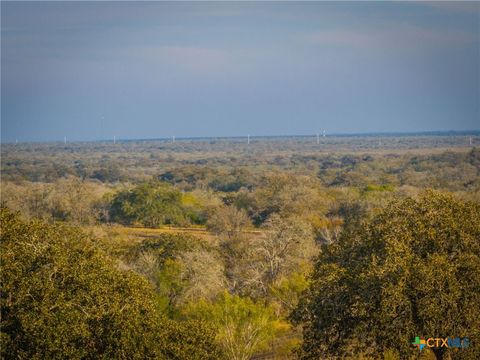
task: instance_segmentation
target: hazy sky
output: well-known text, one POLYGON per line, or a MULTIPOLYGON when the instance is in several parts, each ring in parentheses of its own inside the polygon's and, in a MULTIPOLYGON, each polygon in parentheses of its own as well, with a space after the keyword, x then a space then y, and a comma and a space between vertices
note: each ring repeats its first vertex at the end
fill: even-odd
POLYGON ((311 134, 323 129, 331 133, 480 129, 480 3, 444 2, 336 2, 161 2, 1 2, 1 7, 1 137, 2 141, 62 140, 64 136, 71 140, 90 140, 110 138, 154 138, 158 137, 311 134))

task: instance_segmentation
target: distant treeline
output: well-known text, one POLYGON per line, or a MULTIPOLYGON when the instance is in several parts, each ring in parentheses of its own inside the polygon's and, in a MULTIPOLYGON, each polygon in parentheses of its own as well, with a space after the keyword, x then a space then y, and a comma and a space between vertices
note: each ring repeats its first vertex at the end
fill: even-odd
MULTIPOLYGON (((139 183, 157 177, 169 182, 192 187, 208 187, 215 191, 237 191, 240 187, 253 188, 266 170, 278 170, 318 177, 323 186, 366 186, 371 183, 378 184, 390 183, 396 186, 404 185, 441 188, 453 191, 461 191, 469 188, 478 189, 478 178, 480 150, 465 143, 463 149, 424 149, 420 146, 409 146, 418 138, 389 138, 387 143, 376 138, 372 148, 369 138, 355 138, 325 138, 332 144, 312 144, 293 139, 255 144, 219 143, 182 142, 173 144, 152 142, 119 144, 85 143, 62 146, 53 144, 2 145, 1 171, 3 181, 51 182, 70 176, 94 180, 109 184, 123 182, 139 183), (386 144, 405 144, 402 152, 386 144)), ((458 138, 442 137, 426 137, 426 145, 433 147, 451 147, 450 142, 458 138)))

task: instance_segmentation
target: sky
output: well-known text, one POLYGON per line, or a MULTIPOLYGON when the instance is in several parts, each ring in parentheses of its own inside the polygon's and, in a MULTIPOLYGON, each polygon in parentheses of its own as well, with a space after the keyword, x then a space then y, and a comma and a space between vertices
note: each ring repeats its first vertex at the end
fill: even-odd
POLYGON ((315 134, 325 129, 327 133, 400 132, 462 130, 480 130, 480 2, 28 2, 9 2, 1 1, 1 141, 63 141, 64 136, 71 141, 111 139, 182 137, 315 134))

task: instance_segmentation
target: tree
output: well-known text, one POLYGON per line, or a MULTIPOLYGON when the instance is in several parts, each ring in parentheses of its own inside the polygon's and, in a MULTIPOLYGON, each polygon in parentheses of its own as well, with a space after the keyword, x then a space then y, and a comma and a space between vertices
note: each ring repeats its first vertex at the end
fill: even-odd
POLYGON ((278 214, 272 214, 262 227, 262 233, 254 235, 231 231, 231 236, 226 235, 220 240, 221 253, 224 257, 226 277, 229 282, 229 288, 232 292, 257 298, 265 296, 269 291, 270 287, 284 276, 288 276, 299 269, 315 255, 317 250, 310 225, 297 217, 282 219, 278 214))
POLYGON ((215 255, 212 251, 202 250, 194 250, 196 251, 183 252, 180 256, 183 265, 181 277, 186 283, 182 296, 182 301, 200 299, 214 299, 225 287, 226 281, 224 273, 224 268, 222 263, 215 255))
POLYGON ((225 283, 224 268, 216 250, 207 242, 191 235, 178 233, 180 234, 161 234, 157 237, 146 239, 131 249, 125 260, 129 266, 146 277, 154 285, 159 303, 164 311, 175 314, 179 305, 194 299, 212 299, 223 290, 225 283))
POLYGON ((122 173, 121 168, 118 163, 114 162, 108 162, 102 165, 100 169, 95 170, 91 176, 92 178, 97 179, 103 182, 108 182, 112 183, 117 182, 122 180, 122 173))
POLYGON ((186 221, 182 207, 182 193, 170 185, 156 181, 151 182, 142 184, 130 190, 121 191, 113 198, 111 208, 111 216, 112 220, 124 223, 132 223, 137 222, 149 227, 157 227, 164 224, 184 224, 186 221))
POLYGON ((273 308, 260 302, 256 303, 247 297, 242 297, 224 292, 213 302, 202 300, 194 303, 190 303, 184 310, 185 315, 193 319, 200 319, 210 323, 213 327, 217 329, 217 338, 229 360, 248 360, 257 352, 263 350, 268 346, 268 342, 274 338, 279 332, 288 328, 286 324, 276 320, 274 313, 273 308))
POLYGON ((275 284, 270 287, 270 296, 273 303, 277 303, 282 313, 288 315, 291 311, 295 309, 298 304, 299 298, 303 292, 308 288, 308 281, 306 276, 307 268, 311 269, 311 264, 305 264, 298 271, 283 277, 275 284))
POLYGON ((220 252, 225 266, 225 272, 230 291, 237 291, 241 285, 241 279, 245 269, 245 264, 248 254, 248 249, 249 243, 245 230, 252 224, 245 210, 239 209, 232 205, 229 206, 223 205, 215 208, 207 223, 207 228, 219 237, 220 252))
POLYGON ((0 304, 1 308, 1 357, 7 359, 60 359, 64 358, 75 359, 217 359, 221 355, 214 343, 212 330, 200 322, 181 323, 170 320, 157 311, 152 290, 147 281, 133 272, 119 270, 115 262, 98 249, 95 244, 76 228, 56 225, 49 225, 39 221, 24 222, 17 215, 2 207, 0 215, 2 227, 0 250, 2 267, 0 304))
POLYGON ((316 214, 325 212, 325 200, 320 191, 320 184, 313 178, 305 176, 292 176, 287 173, 272 172, 263 177, 260 186, 255 189, 252 194, 254 198, 254 209, 252 209, 252 216, 257 226, 267 220, 270 215, 276 213, 283 217, 294 216, 305 216, 314 213, 316 214))
POLYGON ((18 185, 11 183, 2 183, 1 197, 6 206, 13 210, 19 210, 25 217, 32 218, 41 218, 45 219, 67 221, 79 224, 91 224, 103 215, 97 205, 107 189, 98 183, 85 181, 75 177, 58 179, 54 184, 34 183, 25 183, 18 185))
POLYGON ((216 208, 212 213, 207 222, 207 229, 215 234, 226 238, 230 240, 234 240, 241 236, 242 232, 252 224, 245 210, 236 208, 235 206, 227 206, 223 205, 216 208))
POLYGON ((250 257, 251 261, 250 265, 251 281, 256 281, 262 292, 266 293, 269 287, 283 276, 291 273, 298 269, 303 263, 307 261, 316 254, 316 248, 311 227, 310 225, 295 217, 284 219, 280 218, 277 214, 272 214, 265 223, 263 227, 264 232, 262 236, 252 240, 250 257))
POLYGON ((228 359, 216 341, 216 328, 206 321, 193 319, 193 320, 180 321, 166 320, 159 329, 161 354, 163 358, 170 360, 217 360, 228 359))
POLYGON ((69 177, 71 178, 59 179, 51 189, 49 196, 46 200, 53 219, 68 221, 80 224, 90 224, 94 222, 97 214, 94 208, 94 204, 103 194, 105 190, 101 187, 95 185, 94 183, 81 180, 75 177, 69 177))
POLYGON ((316 239, 319 243, 323 243, 330 244, 334 242, 339 238, 342 228, 343 223, 343 219, 336 217, 315 217, 310 219, 316 239))
MULTIPOLYGON (((302 325, 304 330, 303 359, 314 359, 369 350, 378 353, 394 347, 404 358, 412 349, 410 343, 415 336, 440 337, 470 337, 470 348, 458 351, 448 350, 453 358, 471 359, 480 357, 480 271, 480 204, 456 199, 451 195, 428 191, 417 198, 409 198, 394 201, 370 221, 365 220, 344 232, 338 242, 324 246, 315 264, 310 286, 303 296, 300 305, 292 315, 293 319, 302 325)), ((433 349, 438 360, 445 355, 446 348, 433 349)))

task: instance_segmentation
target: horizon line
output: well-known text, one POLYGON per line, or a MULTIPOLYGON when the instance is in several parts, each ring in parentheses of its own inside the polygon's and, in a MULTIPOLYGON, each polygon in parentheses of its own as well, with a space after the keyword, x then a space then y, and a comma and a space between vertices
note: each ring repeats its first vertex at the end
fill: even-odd
MULTIPOLYGON (((323 129, 315 133, 305 134, 264 135, 266 134, 256 135, 249 134, 233 136, 182 136, 172 135, 167 137, 139 138, 121 138, 113 134, 111 138, 103 139, 81 140, 73 140, 69 141, 67 136, 67 143, 91 143, 114 142, 113 138, 117 142, 152 141, 171 141, 174 136, 175 141, 188 140, 196 140, 241 139, 246 139, 250 136, 250 139, 273 138, 314 138, 318 135, 321 137, 380 137, 380 136, 391 137, 399 136, 408 137, 423 136, 421 135, 432 136, 452 136, 469 135, 480 136, 480 129, 468 130, 438 130, 416 131, 394 131, 372 132, 345 132, 325 133, 325 136, 323 136, 323 129)), ((46 143, 64 143, 64 136, 56 140, 37 140, 17 141, 19 140, 0 141, 0 145, 15 144, 46 143)))

